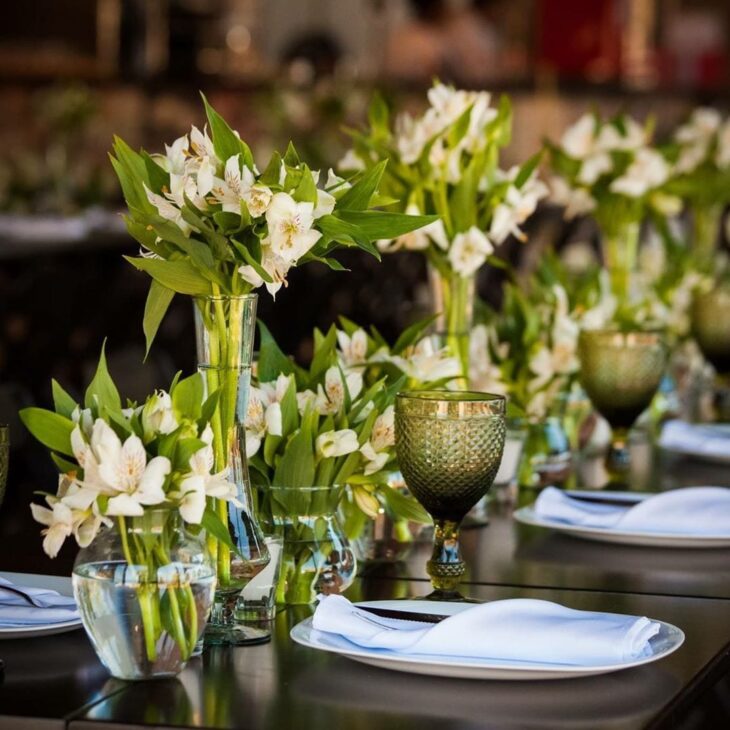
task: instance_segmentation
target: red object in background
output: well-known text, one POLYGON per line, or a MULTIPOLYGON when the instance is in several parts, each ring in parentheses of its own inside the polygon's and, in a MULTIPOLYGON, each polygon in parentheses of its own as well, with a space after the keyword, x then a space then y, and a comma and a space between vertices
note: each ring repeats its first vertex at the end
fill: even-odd
POLYGON ((560 77, 582 79, 594 81, 606 81, 618 78, 620 67, 620 35, 618 13, 615 0, 538 0, 536 17, 537 63, 539 68, 555 71, 560 77))

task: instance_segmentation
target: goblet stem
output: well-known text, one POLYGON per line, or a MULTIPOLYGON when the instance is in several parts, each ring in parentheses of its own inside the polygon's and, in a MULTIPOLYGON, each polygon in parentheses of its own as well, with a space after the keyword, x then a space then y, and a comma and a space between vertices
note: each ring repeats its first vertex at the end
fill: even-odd
POLYGON ((466 567, 461 558, 459 546, 459 530, 460 522, 442 519, 434 519, 434 542, 432 556, 427 565, 427 570, 434 590, 427 598, 435 600, 462 600, 462 596, 457 590, 466 567))
POLYGON ((628 440, 629 430, 624 428, 613 428, 612 437, 605 461, 605 466, 609 477, 608 484, 625 484, 630 468, 630 459, 629 444, 628 440))

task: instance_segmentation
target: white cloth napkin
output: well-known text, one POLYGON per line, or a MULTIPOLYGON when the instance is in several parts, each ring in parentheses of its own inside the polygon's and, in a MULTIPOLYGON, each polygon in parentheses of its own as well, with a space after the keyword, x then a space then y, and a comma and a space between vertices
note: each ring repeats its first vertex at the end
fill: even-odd
POLYGON ((679 420, 671 420, 664 425, 659 443, 665 449, 691 452, 701 455, 720 457, 730 457, 730 425, 722 424, 694 424, 679 420))
POLYGON ((571 496, 567 493, 554 487, 548 487, 542 491, 534 505, 535 514, 539 517, 573 525, 631 531, 656 532, 689 535, 730 536, 730 489, 721 487, 691 487, 667 491, 647 498, 632 507, 594 503, 571 496))
POLYGON ((384 618, 362 611, 340 595, 323 596, 313 616, 313 629, 338 635, 359 646, 406 654, 462 657, 587 666, 612 665, 650 654, 649 639, 659 633, 660 625, 644 617, 574 610, 551 602, 529 599, 510 599, 475 605, 436 624, 384 618))
POLYGON ((0 628, 8 628, 65 622, 80 619, 74 598, 63 596, 56 592, 48 589, 16 586, 6 579, 0 576, 0 628), (3 589, 5 585, 15 587, 32 596, 42 607, 32 606, 28 601, 14 593, 3 589))

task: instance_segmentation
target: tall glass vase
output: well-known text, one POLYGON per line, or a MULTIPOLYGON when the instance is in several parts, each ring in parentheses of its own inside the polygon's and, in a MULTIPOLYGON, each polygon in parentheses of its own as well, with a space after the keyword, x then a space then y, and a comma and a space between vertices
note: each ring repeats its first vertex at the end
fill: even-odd
POLYGON ((695 206, 692 211, 692 249, 698 259, 703 262, 712 262, 718 241, 723 210, 723 205, 707 205, 703 206, 695 206))
POLYGON ((215 562, 218 581, 214 606, 206 632, 206 643, 239 645, 253 642, 257 640, 245 626, 236 624, 235 617, 236 602, 243 587, 268 564, 269 556, 261 530, 255 518, 245 451, 245 433, 244 424, 249 394, 255 329, 257 294, 239 296, 215 296, 194 299, 198 367, 204 378, 207 396, 218 392, 218 401, 211 422, 214 433, 215 472, 224 472, 228 480, 236 484, 239 506, 209 497, 209 506, 228 527, 235 551, 211 534, 207 538, 209 550, 215 562))
POLYGON ((609 273, 612 293, 617 299, 619 311, 625 308, 630 304, 632 296, 632 282, 637 263, 640 231, 640 222, 633 221, 619 225, 612 225, 610 231, 604 231, 604 260, 609 273))
POLYGON ((430 264, 429 269, 429 277, 432 295, 433 311, 437 315, 436 324, 437 334, 441 337, 453 356, 458 357, 461 366, 462 376, 459 381, 461 389, 467 389, 469 374, 469 339, 473 323, 474 305, 476 286, 476 275, 463 276, 451 270, 445 272, 430 264))

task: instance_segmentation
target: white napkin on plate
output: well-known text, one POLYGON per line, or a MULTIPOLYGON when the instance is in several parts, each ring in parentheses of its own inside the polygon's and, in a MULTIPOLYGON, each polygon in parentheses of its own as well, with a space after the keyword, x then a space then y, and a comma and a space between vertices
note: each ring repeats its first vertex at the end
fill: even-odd
POLYGON ((651 496, 631 507, 590 502, 571 496, 567 493, 554 487, 548 487, 541 492, 533 507, 535 514, 539 517, 572 525, 628 531, 655 532, 688 535, 730 536, 730 489, 721 487, 690 487, 672 490, 651 496))
POLYGON ((679 420, 670 420, 664 425, 659 442, 660 446, 666 449, 718 457, 730 457, 730 424, 694 424, 679 420))
POLYGON ((313 629, 336 634, 361 647, 391 651, 405 654, 462 657, 587 666, 597 666, 620 663, 650 654, 649 640, 659 632, 661 625, 644 617, 574 610, 548 601, 528 599, 510 599, 475 605, 436 624, 384 618, 363 611, 340 595, 323 596, 313 616, 313 629))
POLYGON ((48 589, 16 586, 6 579, 0 576, 0 628, 7 628, 58 623, 78 620, 79 616, 74 598, 61 595, 55 591, 48 589), (42 607, 33 606, 25 599, 10 591, 3 590, 4 584, 14 587, 32 596, 36 602, 42 604, 42 607))

